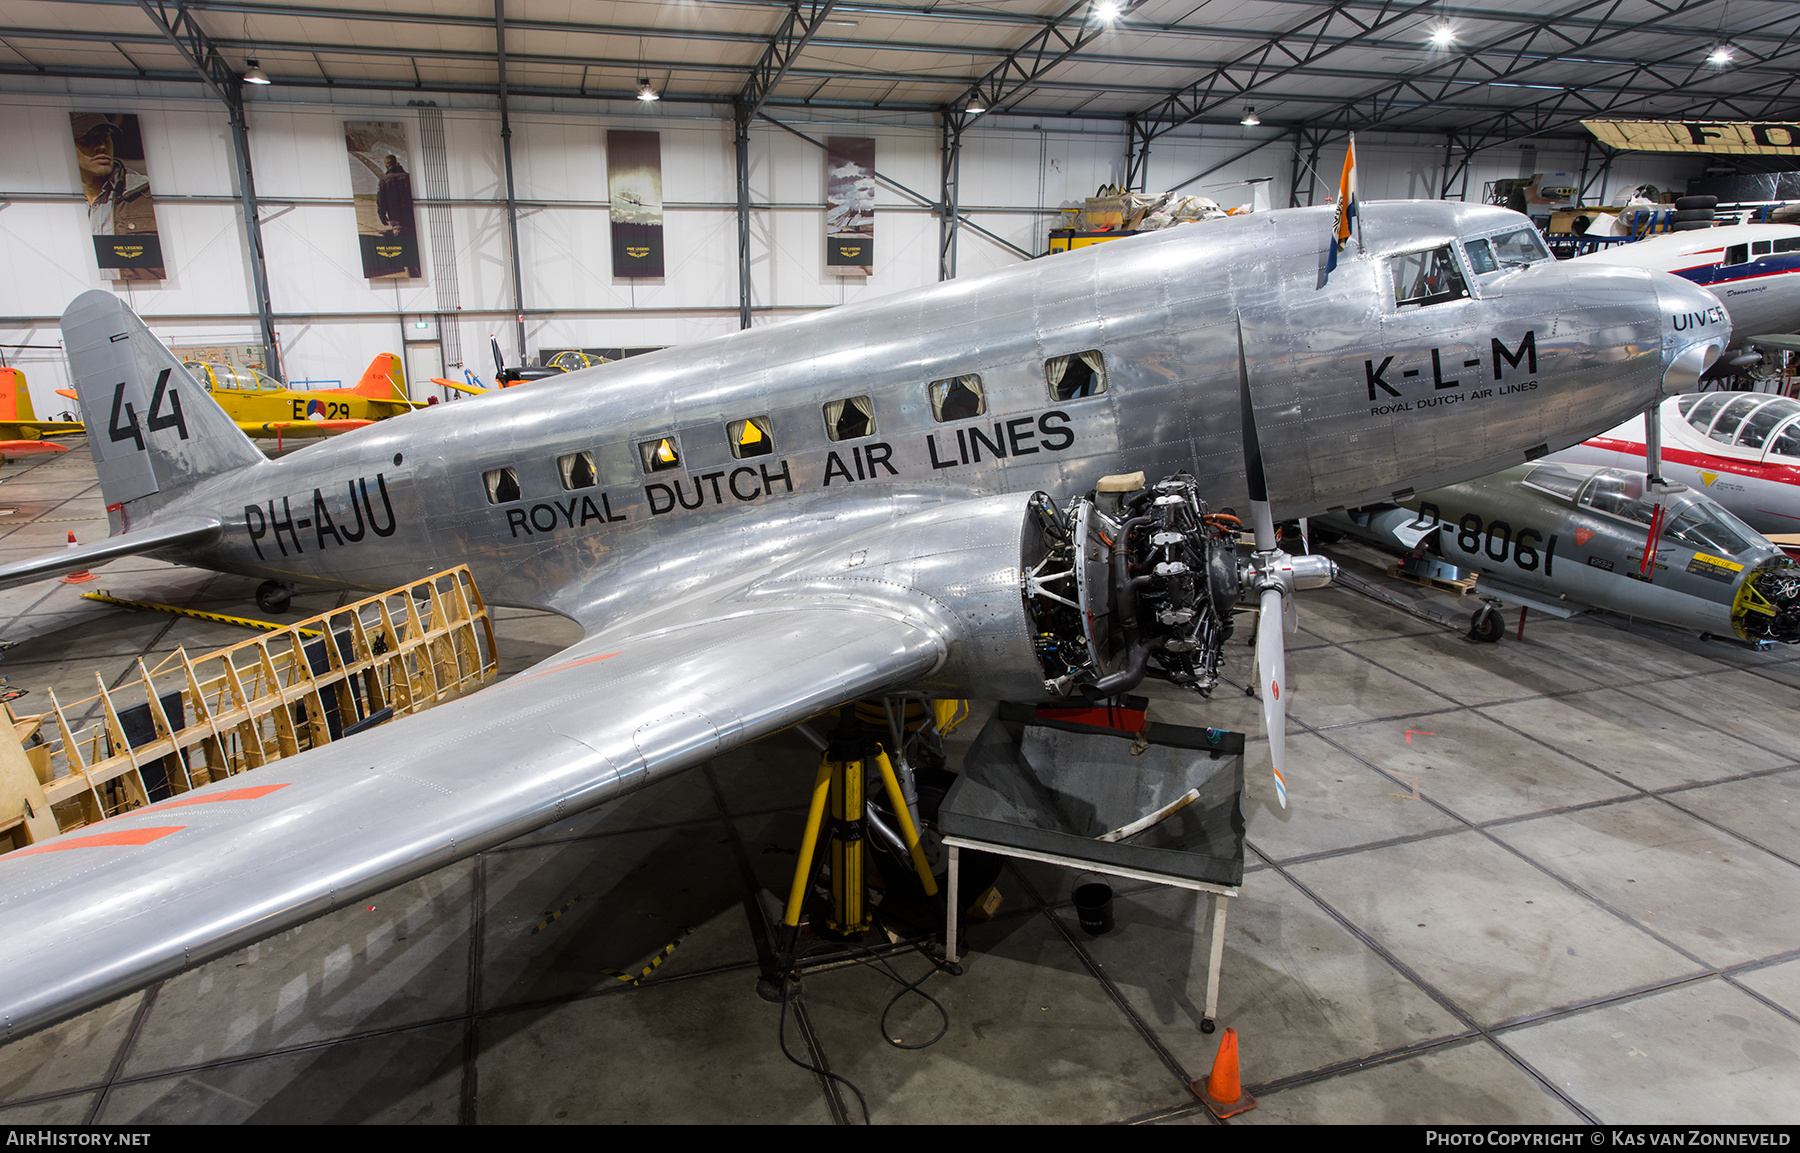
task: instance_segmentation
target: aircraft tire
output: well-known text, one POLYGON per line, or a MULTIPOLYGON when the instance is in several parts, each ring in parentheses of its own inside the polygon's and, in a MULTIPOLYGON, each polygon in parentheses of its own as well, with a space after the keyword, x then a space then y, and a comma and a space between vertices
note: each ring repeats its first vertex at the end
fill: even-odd
POLYGON ((1679 223, 1698 220, 1713 221, 1715 212, 1709 208, 1703 209, 1696 208, 1692 209, 1678 209, 1671 214, 1671 223, 1679 223))
POLYGON ((1715 223, 1711 220, 1690 220, 1677 222, 1671 224, 1671 231, 1688 231, 1713 228, 1715 223))
POLYGON ((1485 644, 1498 642, 1504 634, 1505 626, 1497 609, 1491 605, 1484 605, 1472 614, 1468 639, 1477 643, 1485 644))
POLYGON ((257 605, 262 611, 276 615, 284 613, 288 610, 293 592, 292 587, 281 582, 271 580, 263 582, 256 591, 255 598, 257 605))
POLYGON ((1684 196, 1676 199, 1674 206, 1677 211, 1696 210, 1705 210, 1710 211, 1717 207, 1718 197, 1710 195, 1694 195, 1692 196, 1684 196))

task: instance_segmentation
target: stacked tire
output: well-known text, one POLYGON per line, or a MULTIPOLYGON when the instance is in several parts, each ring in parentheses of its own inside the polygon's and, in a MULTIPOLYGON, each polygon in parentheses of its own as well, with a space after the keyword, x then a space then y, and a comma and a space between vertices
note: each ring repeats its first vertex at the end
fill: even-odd
POLYGON ((1688 231, 1712 228, 1715 222, 1715 209, 1719 199, 1715 195, 1681 197, 1676 200, 1671 220, 1671 231, 1688 231))

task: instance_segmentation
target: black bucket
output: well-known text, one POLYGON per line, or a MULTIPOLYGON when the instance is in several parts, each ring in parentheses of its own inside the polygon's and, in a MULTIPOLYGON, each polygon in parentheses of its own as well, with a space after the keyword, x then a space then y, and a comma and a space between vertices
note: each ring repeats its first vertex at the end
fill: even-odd
POLYGON ((1092 881, 1077 886, 1072 894, 1081 929, 1091 936, 1103 935, 1115 928, 1112 904, 1113 892, 1109 884, 1097 881, 1092 881))

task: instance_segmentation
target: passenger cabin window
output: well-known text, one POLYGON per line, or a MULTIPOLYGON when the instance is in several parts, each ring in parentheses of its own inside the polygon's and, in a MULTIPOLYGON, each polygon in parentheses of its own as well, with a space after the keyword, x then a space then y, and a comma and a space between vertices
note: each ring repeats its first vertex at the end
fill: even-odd
POLYGON ((1757 241, 1752 243, 1752 255, 1766 255, 1771 253, 1772 249, 1772 242, 1768 241, 1757 241))
POLYGON ((828 437, 834 441, 850 440, 872 435, 876 430, 871 399, 865 395, 827 402, 823 407, 823 416, 828 437))
POLYGON ((934 418, 941 423, 967 419, 985 414, 987 410, 981 379, 978 375, 969 374, 931 382, 928 388, 934 418))
POLYGON ((765 415, 727 423, 727 434, 733 457, 740 459, 768 455, 773 452, 771 424, 765 415))
POLYGON ((521 497, 521 489, 515 467, 508 466, 496 470, 488 471, 483 474, 489 504, 504 504, 518 501, 521 497))
POLYGON ((1431 305, 1467 297, 1469 293, 1449 247, 1445 246, 1424 252, 1404 254, 1390 259, 1390 265, 1394 278, 1396 305, 1402 307, 1431 305))
POLYGON ((584 451, 557 458, 563 489, 574 490, 596 487, 597 477, 594 454, 584 451))
POLYGON ((1741 264, 1749 262, 1749 244, 1739 244, 1727 247, 1723 264, 1728 266, 1741 264))
POLYGON ((1790 238, 1778 239, 1773 242, 1773 252, 1778 254, 1800 250, 1800 236, 1790 238))
POLYGON ((642 442, 638 445, 643 468, 646 473, 652 473, 676 470, 680 468, 680 454, 673 437, 666 437, 658 440, 642 442))
POLYGON ((1045 371, 1052 401, 1066 401, 1100 395, 1107 391, 1107 383, 1102 354, 1095 349, 1074 354, 1054 357, 1045 362, 1045 371))
POLYGON ((1480 275, 1498 271, 1499 266, 1495 258, 1489 241, 1484 238, 1466 242, 1464 247, 1474 273, 1480 275))

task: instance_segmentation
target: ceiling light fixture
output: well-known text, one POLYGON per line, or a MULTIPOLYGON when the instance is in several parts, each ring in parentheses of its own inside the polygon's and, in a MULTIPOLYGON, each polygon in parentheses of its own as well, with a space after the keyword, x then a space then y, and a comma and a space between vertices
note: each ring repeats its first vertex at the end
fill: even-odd
POLYGON ((1436 48, 1447 48, 1456 42, 1457 37, 1453 26, 1446 21, 1437 24, 1433 29, 1430 35, 1430 43, 1436 48))
POLYGON ((1261 124, 1261 121, 1252 105, 1246 105, 1243 117, 1239 123, 1245 126, 1257 126, 1261 124))
POLYGON ((242 80, 247 83, 262 85, 269 85, 271 81, 267 74, 261 69, 256 58, 246 59, 247 70, 242 74, 242 80))
POLYGON ((643 102, 653 102, 658 101, 660 97, 647 78, 640 78, 636 99, 643 102))
POLYGON ((987 109, 987 103, 978 90, 972 90, 965 109, 966 113, 975 114, 985 113, 987 109))
POLYGON ((1110 24, 1119 19, 1122 14, 1123 5, 1116 0, 1096 0, 1091 10, 1094 18, 1101 23, 1110 24))
POLYGON ((1707 62, 1714 67, 1721 67, 1728 63, 1734 58, 1734 54, 1729 45, 1721 43, 1714 46, 1707 56, 1707 62))

